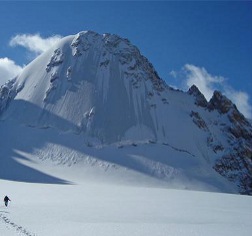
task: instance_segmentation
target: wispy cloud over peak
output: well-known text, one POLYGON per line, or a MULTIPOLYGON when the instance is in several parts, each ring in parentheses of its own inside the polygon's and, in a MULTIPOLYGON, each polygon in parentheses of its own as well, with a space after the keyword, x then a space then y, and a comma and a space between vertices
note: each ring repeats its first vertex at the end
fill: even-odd
POLYGON ((33 34, 35 35, 29 34, 21 34, 14 36, 10 41, 9 45, 13 47, 17 46, 21 46, 38 55, 49 49, 51 47, 63 37, 59 35, 57 35, 46 38, 41 37, 40 34, 33 34))

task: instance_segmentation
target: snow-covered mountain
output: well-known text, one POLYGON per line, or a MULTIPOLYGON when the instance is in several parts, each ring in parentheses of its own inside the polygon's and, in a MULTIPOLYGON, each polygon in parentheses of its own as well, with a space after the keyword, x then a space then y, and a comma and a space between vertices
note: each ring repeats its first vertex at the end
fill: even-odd
MULTIPOLYGON (((29 152, 43 159, 50 159, 55 151, 59 154, 57 158, 59 162, 61 158, 68 161, 65 147, 68 139, 75 140, 78 146, 74 155, 74 163, 83 158, 94 165, 98 158, 100 165, 109 162, 108 166, 122 166, 169 182, 184 181, 186 188, 193 188, 190 179, 215 188, 221 191, 235 191, 235 185, 240 193, 252 194, 252 129, 251 125, 230 100, 217 91, 208 103, 196 86, 192 86, 187 93, 173 89, 160 79, 157 73, 149 61, 140 53, 138 49, 127 40, 111 34, 102 35, 88 31, 64 38, 56 45, 29 64, 18 77, 2 86, 0 92, 1 129, 8 133, 14 132, 33 133, 38 129, 41 136, 34 138, 21 140, 22 146, 28 148, 29 152), (45 144, 34 148, 34 139, 45 144), (46 134, 51 137, 55 137, 54 141, 45 141, 46 134), (57 134, 65 134, 64 138, 56 138, 57 134), (57 148, 51 143, 57 143, 57 148)), ((5 139, 3 132, 0 138, 5 139)), ((74 146, 69 145, 70 149, 74 146)))

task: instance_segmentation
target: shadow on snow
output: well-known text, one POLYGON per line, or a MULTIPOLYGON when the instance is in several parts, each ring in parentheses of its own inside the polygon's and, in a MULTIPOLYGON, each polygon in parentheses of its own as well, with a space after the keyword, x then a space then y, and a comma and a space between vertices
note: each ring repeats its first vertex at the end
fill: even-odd
MULTIPOLYGON (((47 143, 58 144, 87 156, 95 157, 97 160, 104 161, 156 178, 163 179, 167 173, 155 173, 153 167, 143 161, 155 164, 159 163, 167 166, 172 172, 172 168, 182 170, 188 174, 188 169, 195 170, 200 164, 197 159, 188 153, 181 153, 175 158, 168 158, 165 153, 173 148, 166 146, 161 146, 163 155, 157 155, 155 152, 156 149, 152 149, 152 144, 143 146, 139 149, 132 146, 126 149, 115 149, 111 148, 99 149, 86 147, 79 135, 63 135, 55 129, 50 127, 50 121, 55 122, 55 127, 59 126, 66 127, 70 130, 74 130, 78 131, 79 127, 68 121, 48 111, 28 102, 19 100, 14 100, 4 115, 7 113, 7 117, 1 117, 3 122, 0 122, 0 143, 2 144, 0 154, 0 179, 28 182, 58 184, 72 184, 69 182, 41 172, 37 170, 22 164, 17 160, 26 161, 32 161, 21 154, 23 153, 31 153, 36 149, 44 147, 47 143), (28 114, 27 118, 20 122, 18 115, 26 111, 32 111, 40 119, 32 119, 28 114), (37 135, 40 131, 42 135, 37 135), (41 123, 36 124, 37 120, 41 123), (45 133, 50 134, 44 136, 45 133), (26 125, 19 125, 23 123, 26 125), (43 129, 48 128, 47 131, 43 129)), ((193 174, 194 179, 202 180, 211 185, 215 185, 209 177, 204 178, 193 174)))

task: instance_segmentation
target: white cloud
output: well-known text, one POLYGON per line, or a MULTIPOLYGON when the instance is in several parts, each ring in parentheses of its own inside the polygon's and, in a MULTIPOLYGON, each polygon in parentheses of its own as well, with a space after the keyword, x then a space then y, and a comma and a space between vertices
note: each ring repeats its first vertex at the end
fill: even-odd
POLYGON ((0 85, 4 84, 6 82, 11 79, 12 79, 16 76, 22 71, 22 67, 18 65, 15 64, 15 62, 8 58, 0 58, 0 85))
POLYGON ((171 72, 170 75, 176 78, 182 78, 182 88, 188 90, 193 84, 197 86, 202 93, 207 98, 205 99, 210 100, 215 90, 219 90, 233 102, 244 116, 252 120, 252 107, 249 102, 249 95, 246 93, 241 91, 237 91, 228 85, 227 81, 224 77, 211 75, 205 68, 201 68, 190 64, 186 64, 180 72, 171 72))
POLYGON ((10 46, 14 47, 17 46, 21 46, 38 55, 44 52, 54 45, 56 43, 63 37, 59 35, 51 36, 53 37, 43 38, 39 35, 41 34, 33 34, 35 35, 27 34, 20 34, 22 35, 17 35, 10 40, 10 46))

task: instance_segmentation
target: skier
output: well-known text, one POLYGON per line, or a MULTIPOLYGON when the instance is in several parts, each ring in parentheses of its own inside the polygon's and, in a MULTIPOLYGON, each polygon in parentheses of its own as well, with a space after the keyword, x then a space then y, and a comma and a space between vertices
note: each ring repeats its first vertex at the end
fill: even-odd
POLYGON ((11 201, 8 196, 5 196, 4 198, 5 206, 7 207, 8 206, 8 202, 11 201))

